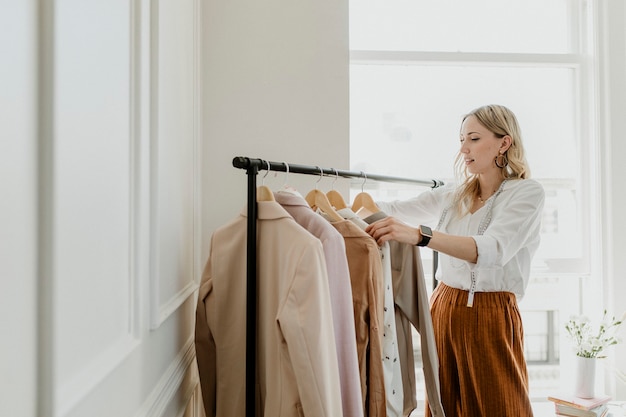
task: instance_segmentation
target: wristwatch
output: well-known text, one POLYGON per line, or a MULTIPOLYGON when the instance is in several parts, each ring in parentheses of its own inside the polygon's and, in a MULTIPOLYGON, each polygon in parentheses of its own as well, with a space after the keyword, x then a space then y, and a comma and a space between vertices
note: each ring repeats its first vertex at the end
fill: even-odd
POLYGON ((422 237, 419 243, 417 243, 417 246, 424 247, 422 246, 427 246, 429 242, 432 237, 432 231, 430 227, 424 225, 420 225, 419 227, 420 233, 422 237))

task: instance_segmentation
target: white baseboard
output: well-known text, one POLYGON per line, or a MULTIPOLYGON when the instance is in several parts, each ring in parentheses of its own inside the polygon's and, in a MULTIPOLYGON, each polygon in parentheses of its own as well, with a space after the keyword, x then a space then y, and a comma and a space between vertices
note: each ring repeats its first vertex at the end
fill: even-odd
POLYGON ((160 379, 139 410, 135 413, 135 417, 170 417, 165 415, 165 413, 171 403, 176 397, 185 399, 185 406, 176 415, 183 415, 186 405, 192 397, 194 392, 197 388, 199 382, 197 376, 197 372, 194 372, 195 360, 195 349, 194 338, 191 338, 185 345, 160 379))

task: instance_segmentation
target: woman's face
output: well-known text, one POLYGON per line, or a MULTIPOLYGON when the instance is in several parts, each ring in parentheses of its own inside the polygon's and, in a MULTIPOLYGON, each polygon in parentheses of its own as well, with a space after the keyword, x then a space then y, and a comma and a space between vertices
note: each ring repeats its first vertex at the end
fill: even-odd
POLYGON ((475 116, 469 116, 462 123, 460 135, 460 153, 461 153, 468 171, 472 174, 485 174, 489 172, 499 172, 499 168, 495 164, 495 158, 499 155, 499 151, 503 143, 503 138, 499 138, 493 133, 479 123, 475 116))

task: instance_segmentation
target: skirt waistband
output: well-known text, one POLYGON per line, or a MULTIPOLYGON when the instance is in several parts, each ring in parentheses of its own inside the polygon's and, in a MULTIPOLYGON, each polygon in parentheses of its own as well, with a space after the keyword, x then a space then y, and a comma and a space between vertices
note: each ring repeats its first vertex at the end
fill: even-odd
MULTIPOLYGON (((518 304, 514 293, 505 291, 499 292, 478 292, 474 293, 473 307, 504 307, 518 304)), ((450 305, 462 306, 466 306, 469 294, 468 290, 462 290, 448 286, 441 282, 439 282, 433 294, 433 298, 435 295, 439 298, 438 302, 444 302, 450 305)))

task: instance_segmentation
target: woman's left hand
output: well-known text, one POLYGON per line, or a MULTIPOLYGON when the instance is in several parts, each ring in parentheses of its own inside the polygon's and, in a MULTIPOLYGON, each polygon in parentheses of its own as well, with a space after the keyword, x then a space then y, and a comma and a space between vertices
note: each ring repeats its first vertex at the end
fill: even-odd
POLYGON ((386 242, 392 240, 413 245, 415 245, 420 241, 421 237, 419 229, 410 226, 393 217, 387 217, 369 225, 365 230, 368 234, 374 238, 379 246, 381 246, 386 242))

